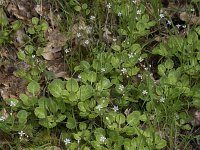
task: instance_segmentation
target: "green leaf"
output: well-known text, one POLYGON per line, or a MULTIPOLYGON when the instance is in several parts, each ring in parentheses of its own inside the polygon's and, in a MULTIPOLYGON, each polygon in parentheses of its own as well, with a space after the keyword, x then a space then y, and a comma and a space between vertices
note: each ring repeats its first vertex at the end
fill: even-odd
POLYGON ((54 80, 48 85, 48 89, 51 94, 55 97, 60 97, 62 94, 62 92, 64 88, 64 82, 60 79, 56 79, 54 80))
POLYGON ((67 121, 66 126, 68 129, 72 129, 76 128, 76 119, 71 117, 72 116, 70 116, 67 121))
POLYGON ((79 125, 80 130, 86 130, 87 128, 87 124, 83 122, 80 122, 79 125))
POLYGON ((78 82, 74 79, 69 79, 66 84, 66 89, 70 92, 77 92, 79 88, 78 82))
POLYGON ((39 92, 40 90, 40 84, 37 82, 35 81, 33 81, 28 84, 27 89, 30 93, 35 94, 39 92))
POLYGON ((46 111, 44 107, 36 107, 34 111, 35 115, 39 118, 41 119, 46 118, 46 111))
POLYGON ((78 101, 78 97, 76 93, 72 92, 71 92, 68 97, 70 102, 73 102, 78 101))
POLYGON ((28 112, 25 110, 20 110, 17 114, 17 118, 27 119, 26 118, 28 117, 28 112))
POLYGON ((120 113, 121 114, 117 114, 115 120, 116 118, 116 122, 119 124, 121 124, 125 123, 125 116, 124 115, 120 113))
POLYGON ((165 62, 165 68, 168 69, 172 69, 174 65, 174 63, 171 59, 167 59, 165 62))
POLYGON ((116 51, 120 51, 121 49, 121 47, 119 45, 115 44, 111 46, 112 49, 116 51))
POLYGON ((121 63, 119 58, 113 56, 111 60, 111 63, 114 68, 118 68, 120 64, 121 63))
POLYGON ((112 85, 112 84, 109 79, 108 79, 104 77, 104 78, 99 81, 100 82, 96 84, 96 86, 97 90, 102 91, 102 90, 110 88, 112 85))
POLYGON ((27 31, 29 34, 35 34, 35 29, 33 27, 29 27, 27 31))
POLYGON ((88 6, 85 2, 82 6, 83 11, 84 10, 88 8, 88 6))
POLYGON ((32 20, 32 24, 34 25, 38 25, 39 21, 40 20, 36 17, 33 17, 32 20))
POLYGON ((168 83, 172 85, 176 85, 177 81, 177 76, 175 71, 170 71, 168 75, 168 83))
POLYGON ((22 51, 20 50, 17 54, 18 58, 21 60, 25 60, 26 59, 26 55, 25 55, 24 51, 22 51))
POLYGON ((129 76, 133 76, 137 74, 140 70, 138 67, 134 67, 130 69, 128 69, 128 74, 129 76))
POLYGON ((41 24, 41 29, 44 31, 46 31, 49 27, 48 23, 46 21, 42 21, 41 24))
POLYGON ((33 100, 30 99, 27 95, 22 93, 23 94, 19 94, 21 95, 19 96, 22 101, 24 105, 29 106, 33 106, 34 104, 33 100))
POLYGON ((59 114, 57 117, 56 122, 62 122, 64 119, 65 121, 66 115, 59 114))
POLYGON ((163 46, 165 45, 161 43, 159 47, 154 48, 152 52, 153 54, 157 54, 163 56, 168 56, 168 52, 165 46, 163 46))
POLYGON ((82 11, 81 10, 81 7, 77 5, 73 8, 78 12, 82 11))
POLYGON ((17 30, 21 28, 22 24, 23 23, 19 20, 17 20, 13 22, 11 28, 12 26, 12 29, 16 31, 17 30))
POLYGON ((128 115, 127 118, 127 123, 132 126, 138 125, 140 122, 140 117, 141 115, 139 111, 134 111, 128 115))
POLYGON ((166 147, 167 146, 167 142, 165 140, 161 139, 161 141, 160 139, 158 143, 157 141, 156 148, 157 149, 161 149, 166 147))
POLYGON ((77 91, 77 96, 83 101, 87 100, 88 99, 93 96, 94 91, 92 86, 88 85, 82 85, 79 89, 78 93, 77 91))
POLYGON ((166 69, 164 65, 160 64, 158 66, 158 73, 159 75, 164 76, 165 74, 166 69))
POLYGON ((0 9, 0 25, 4 26, 8 25, 9 21, 8 23, 8 19, 5 12, 4 11, 4 10, 1 6, 0 9))
POLYGON ((25 49, 27 53, 28 54, 32 54, 34 50, 33 46, 31 45, 27 45, 25 48, 25 49))
POLYGON ((80 64, 81 69, 84 70, 89 70, 90 68, 90 64, 86 61, 81 61, 80 64))
POLYGON ((87 74, 87 80, 91 82, 95 82, 97 78, 97 76, 96 72, 92 71, 89 71, 87 74))
POLYGON ((41 56, 43 54, 44 50, 44 48, 38 47, 37 52, 36 50, 36 55, 39 56, 41 56))

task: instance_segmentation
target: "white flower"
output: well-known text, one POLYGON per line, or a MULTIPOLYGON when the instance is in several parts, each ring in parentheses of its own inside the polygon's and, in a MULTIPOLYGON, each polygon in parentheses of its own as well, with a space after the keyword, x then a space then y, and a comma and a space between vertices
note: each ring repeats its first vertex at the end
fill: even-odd
POLYGON ((176 27, 179 28, 182 26, 179 24, 177 24, 176 27))
POLYGON ((142 62, 144 59, 140 57, 138 60, 140 61, 138 62, 142 62))
POLYGON ((147 90, 143 90, 142 93, 143 95, 147 95, 148 94, 147 90))
POLYGON ((109 2, 107 5, 108 10, 109 9, 111 8, 111 4, 109 2))
POLYGON ((124 75, 125 74, 127 73, 127 69, 126 68, 122 68, 121 71, 124 75))
POLYGON ((113 38, 113 42, 116 42, 118 40, 115 38, 113 38))
POLYGON ((78 38, 81 37, 81 33, 77 33, 76 35, 78 38))
POLYGON ((166 100, 165 99, 164 97, 161 97, 159 101, 162 103, 166 100))
POLYGON ((100 142, 104 143, 106 139, 106 137, 102 136, 100 138, 100 142))
POLYGON ((65 145, 72 143, 71 142, 71 140, 67 138, 64 140, 65 145))
POLYGON ((161 13, 159 16, 161 17, 159 18, 164 18, 165 17, 164 14, 161 13))
POLYGON ((135 5, 137 2, 136 0, 132 0, 132 1, 135 5))
POLYGON ((118 106, 114 106, 113 108, 114 112, 117 112, 119 110, 118 106))
POLYGON ((124 86, 122 85, 120 85, 119 88, 120 91, 123 91, 124 90, 124 86))
POLYGON ((11 107, 15 107, 16 106, 16 102, 12 101, 11 100, 10 105, 11 107))
POLYGON ((21 136, 19 137, 21 137, 26 134, 22 131, 21 131, 17 133, 21 136))
POLYGON ((78 75, 78 79, 81 79, 81 75, 78 75))
POLYGON ((105 68, 101 68, 101 72, 105 72, 106 71, 105 68))
POLYGON ((94 21, 96 18, 95 16, 90 16, 90 20, 94 21))
POLYGON ((196 10, 193 8, 191 8, 191 12, 194 12, 196 10))
POLYGON ((87 34, 91 34, 92 32, 92 27, 91 26, 87 26, 86 29, 85 29, 87 34))
POLYGON ((141 80, 143 78, 141 74, 138 74, 138 76, 141 80))
POLYGON ((35 55, 32 55, 33 60, 35 57, 35 55))
POLYGON ((122 14, 121 12, 118 12, 118 15, 119 17, 123 15, 122 14))
POLYGON ((128 55, 129 58, 133 58, 133 53, 131 53, 129 54, 128 55))
POLYGON ((170 25, 172 24, 170 20, 167 20, 167 24, 170 25))
POLYGON ((95 107, 97 108, 95 109, 98 109, 100 111, 103 107, 100 105, 99 105, 95 107))
POLYGON ((0 121, 3 121, 7 118, 5 116, 1 116, 0 119, 0 121))
POLYGON ((70 49, 65 49, 65 52, 66 54, 70 52, 70 49))
POLYGON ((89 40, 87 40, 84 42, 87 46, 89 44, 89 40))
POLYGON ((141 14, 141 10, 137 10, 137 14, 140 15, 141 14))
POLYGON ((188 27, 186 25, 182 25, 183 29, 184 28, 188 27))

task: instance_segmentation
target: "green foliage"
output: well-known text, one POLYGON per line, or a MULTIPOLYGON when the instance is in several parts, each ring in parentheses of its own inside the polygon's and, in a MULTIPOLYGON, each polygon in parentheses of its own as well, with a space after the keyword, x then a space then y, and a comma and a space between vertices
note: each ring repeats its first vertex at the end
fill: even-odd
MULTIPOLYGON (((193 28, 189 28, 187 36, 181 36, 177 34, 170 35, 167 41, 154 41, 154 37, 150 39, 153 35, 152 31, 160 26, 157 19, 158 13, 155 18, 149 11, 144 2, 138 3, 129 2, 125 3, 117 0, 112 0, 105 6, 104 2, 100 1, 87 1, 69 0, 66 5, 64 1, 57 1, 62 7, 66 6, 66 11, 63 7, 63 14, 67 14, 68 9, 71 15, 85 17, 85 19, 74 21, 82 24, 81 28, 86 28, 90 25, 92 34, 82 34, 82 31, 89 32, 89 30, 77 28, 76 34, 81 32, 81 37, 73 37, 72 41, 67 41, 67 45, 77 48, 72 51, 70 57, 76 57, 80 52, 80 57, 74 59, 78 65, 74 66, 71 60, 71 77, 66 79, 56 78, 47 71, 47 68, 41 57, 43 53, 46 42, 44 33, 49 27, 48 23, 44 20, 35 17, 31 19, 31 25, 27 28, 26 33, 29 39, 17 53, 17 58, 27 64, 27 68, 22 68, 16 71, 16 75, 27 80, 27 87, 25 93, 20 93, 18 98, 10 98, 6 100, 0 106, 3 110, 4 105, 6 110, 14 115, 9 115, 6 111, 0 111, 0 130, 8 133, 15 134, 22 142, 27 143, 25 135, 30 136, 31 141, 35 142, 35 146, 40 146, 47 143, 51 145, 57 144, 61 141, 65 148, 72 150, 75 149, 87 150, 91 149, 104 150, 117 149, 115 150, 154 149, 177 149, 183 143, 173 143, 173 139, 178 137, 180 141, 184 138, 179 131, 181 130, 192 131, 190 120, 187 110, 193 107, 200 108, 200 102, 199 65, 200 55, 199 42, 200 29, 198 25, 193 28), (159 57, 155 66, 150 66, 152 58, 159 57), (90 43, 87 45, 84 38, 89 39, 90 43), (50 136, 57 135, 57 140, 50 136), (93 15, 93 19, 87 19, 93 15), (87 58, 82 60, 79 58, 87 58), (79 48, 81 51, 77 52, 79 48)), ((21 28, 22 22, 17 20, 10 25, 7 17, 3 9, 0 9, 1 13, 0 20, 3 29, 0 33, 0 46, 9 38, 8 29, 15 31, 21 28)), ((157 5, 154 0, 151 4, 154 10, 154 14, 158 11, 157 5)), ((64 57, 68 60, 69 56, 65 53, 64 57)))

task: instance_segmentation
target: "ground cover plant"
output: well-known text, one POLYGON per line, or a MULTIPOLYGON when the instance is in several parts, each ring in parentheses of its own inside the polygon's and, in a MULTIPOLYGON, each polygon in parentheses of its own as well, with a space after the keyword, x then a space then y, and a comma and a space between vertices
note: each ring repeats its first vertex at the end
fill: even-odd
POLYGON ((200 39, 199 0, 184 1, 136 0, 97 0, 93 1, 87 0, 49 0, 43 1, 37 0, 29 1, 25 0, 11 1, 2 0, 0 10, 0 96, 0 149, 11 149, 38 150, 49 149, 58 150, 62 149, 77 150, 133 150, 198 149, 200 145, 199 137, 200 133, 198 128, 200 124, 200 86, 199 82, 200 60, 200 39))

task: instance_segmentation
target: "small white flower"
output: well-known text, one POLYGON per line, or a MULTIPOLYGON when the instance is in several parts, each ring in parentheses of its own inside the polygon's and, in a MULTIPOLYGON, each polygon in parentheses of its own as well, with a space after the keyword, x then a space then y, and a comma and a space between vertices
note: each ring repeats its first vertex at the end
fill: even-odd
POLYGON ((98 109, 100 111, 103 107, 100 105, 99 105, 95 107, 97 108, 95 109, 98 109))
POLYGON ((64 140, 65 145, 72 143, 71 142, 71 140, 67 138, 64 140))
POLYGON ((138 76, 142 81, 143 78, 141 74, 138 74, 138 76))
POLYGON ((65 49, 65 52, 66 54, 70 52, 70 49, 65 49))
POLYGON ((159 18, 164 18, 165 17, 163 13, 162 12, 159 16, 161 17, 159 18))
POLYGON ((118 106, 114 106, 113 108, 114 112, 117 112, 119 110, 118 106))
POLYGON ((101 68, 101 72, 105 72, 106 71, 105 68, 101 68))
POLYGON ((81 75, 78 75, 78 79, 81 79, 81 75))
POLYGON ((21 137, 26 134, 22 131, 21 131, 17 133, 21 136, 19 137, 21 137))
POLYGON ((188 26, 185 25, 182 25, 182 26, 184 29, 188 26))
POLYGON ((104 143, 106 139, 106 137, 102 136, 100 138, 100 142, 104 143))
POLYGON ((137 2, 136 0, 132 0, 132 1, 135 5, 137 2))
POLYGON ((15 107, 16 106, 16 102, 12 101, 11 100, 10 105, 11 107, 15 107))
POLYGON ((142 62, 144 59, 140 57, 138 60, 140 61, 138 62, 142 62))
POLYGON ((148 94, 147 90, 143 90, 142 93, 143 95, 147 95, 148 94))
POLYGON ((78 38, 81 37, 81 33, 77 33, 76 35, 78 38))
POLYGON ((115 38, 113 38, 113 42, 116 42, 118 40, 115 38))
POLYGON ((181 26, 182 25, 178 24, 175 26, 179 29, 181 26))
POLYGON ((87 26, 86 29, 85 29, 87 34, 91 34, 92 32, 92 27, 91 26, 87 26))
POLYGON ((149 69, 147 67, 143 67, 145 68, 143 69, 147 71, 149 69))
POLYGON ((129 54, 128 55, 129 58, 133 58, 133 53, 131 53, 129 54))
POLYGON ((162 103, 166 100, 165 99, 164 97, 161 97, 159 101, 162 103))
POLYGON ((119 88, 120 91, 123 91, 124 90, 124 86, 122 85, 120 85, 119 88))
POLYGON ((141 10, 137 10, 137 14, 140 15, 141 14, 141 10))
POLYGON ((122 14, 121 12, 118 12, 118 15, 119 17, 123 15, 122 14))
POLYGON ((87 46, 89 44, 89 40, 87 40, 84 42, 87 46))
POLYGON ((35 55, 32 55, 33 60, 35 57, 35 55))
POLYGON ((167 24, 170 25, 172 24, 170 20, 167 20, 167 24))
POLYGON ((111 8, 111 4, 109 2, 107 5, 108 10, 109 9, 111 8))
POLYGON ((122 68, 121 71, 124 75, 125 74, 127 73, 127 69, 126 68, 122 68))
POLYGON ((90 16, 90 20, 94 21, 96 18, 95 16, 90 16))
POLYGON ((3 121, 7 118, 5 116, 1 116, 0 119, 0 121, 3 121))
POLYGON ((196 10, 193 8, 191 8, 191 12, 194 12, 196 10))

